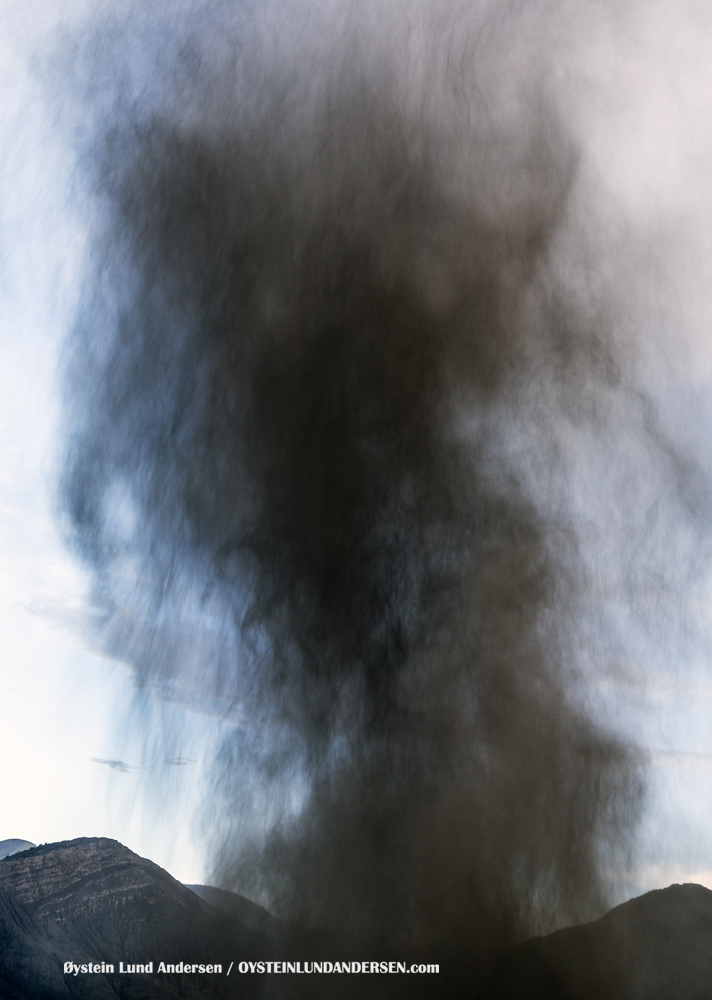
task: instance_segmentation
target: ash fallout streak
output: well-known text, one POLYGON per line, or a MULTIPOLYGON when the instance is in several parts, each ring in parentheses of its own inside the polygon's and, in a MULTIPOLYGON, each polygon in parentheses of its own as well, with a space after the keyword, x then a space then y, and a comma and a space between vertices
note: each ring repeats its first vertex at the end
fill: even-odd
MULTIPOLYGON (((498 136, 443 76, 440 114, 406 99, 398 65, 378 67, 356 55, 283 70, 243 23, 211 64, 212 34, 204 26, 186 41, 166 40, 160 64, 163 83, 136 100, 117 82, 114 99, 97 102, 81 140, 80 160, 91 207, 92 263, 66 363, 66 462, 61 491, 78 553, 93 567, 106 647, 133 663, 138 684, 237 721, 214 764, 215 784, 209 805, 219 880, 293 921, 391 952, 482 964, 509 941, 598 913, 605 902, 604 874, 625 859, 643 799, 635 754, 588 716, 579 686, 590 588, 569 481, 566 435, 590 441, 621 433, 660 479, 676 462, 634 377, 634 360, 606 309, 589 310, 562 277, 561 261, 576 210, 577 154, 546 102, 522 101, 523 140, 498 136)), ((678 515, 694 518, 683 495, 678 515)))

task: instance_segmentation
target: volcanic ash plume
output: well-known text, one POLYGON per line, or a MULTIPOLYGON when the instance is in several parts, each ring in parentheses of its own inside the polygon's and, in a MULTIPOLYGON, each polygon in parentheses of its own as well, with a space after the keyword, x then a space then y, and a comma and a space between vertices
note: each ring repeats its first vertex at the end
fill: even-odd
POLYGON ((97 101, 81 141, 92 236, 91 266, 66 368, 68 451, 62 491, 78 550, 94 569, 105 646, 133 664, 139 684, 230 721, 233 730, 215 761, 210 814, 218 878, 285 917, 391 954, 450 955, 477 964, 508 941, 598 912, 605 901, 604 877, 624 856, 642 797, 634 759, 624 745, 587 716, 580 684, 589 581, 569 479, 580 442, 644 426, 626 352, 619 348, 607 307, 587 308, 561 265, 576 230, 577 155, 543 99, 521 101, 517 126, 498 129, 491 112, 433 69, 421 94, 399 62, 377 68, 362 45, 281 67, 259 24, 210 35, 163 43, 160 74, 137 98, 117 69, 115 100, 97 101))

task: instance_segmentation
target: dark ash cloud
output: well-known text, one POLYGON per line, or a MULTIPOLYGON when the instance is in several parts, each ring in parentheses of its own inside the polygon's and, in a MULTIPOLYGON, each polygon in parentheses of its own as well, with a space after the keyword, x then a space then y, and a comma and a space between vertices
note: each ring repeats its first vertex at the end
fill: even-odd
MULTIPOLYGON (((76 550, 94 569, 105 647, 133 663, 138 683, 236 722, 217 759, 209 815, 219 879, 285 917, 394 954, 440 955, 476 969, 508 941, 598 912, 605 902, 607 873, 625 858, 643 799, 635 754, 587 713, 580 691, 592 585, 572 483, 575 447, 622 437, 644 469, 667 470, 676 462, 632 373, 633 350, 618 337, 614 302, 595 307, 563 278, 562 257, 575 234, 578 154, 550 104, 523 80, 516 127, 497 127, 498 100, 463 98, 440 38, 414 89, 399 56, 385 66, 367 52, 353 26, 305 64, 280 65, 269 20, 229 18, 224 7, 210 5, 156 47, 134 44, 127 25, 100 30, 104 73, 78 141, 91 233, 91 264, 66 366, 66 462, 61 491, 76 550), (151 68, 140 86, 130 74, 130 52, 151 68)), ((475 38, 482 12, 464 26, 475 38)))

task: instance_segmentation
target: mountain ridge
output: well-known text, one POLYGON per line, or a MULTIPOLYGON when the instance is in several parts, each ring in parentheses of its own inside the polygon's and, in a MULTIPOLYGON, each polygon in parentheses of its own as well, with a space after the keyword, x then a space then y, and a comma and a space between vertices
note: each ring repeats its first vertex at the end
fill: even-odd
POLYGON ((531 939, 518 946, 507 958, 500 973, 497 991, 504 1000, 671 1000, 712 1000, 712 890, 694 883, 684 883, 650 891, 616 906, 596 921, 561 929, 549 935, 531 939))
POLYGON ((0 859, 0 997, 4 1000, 223 1000, 354 998, 469 998, 501 1000, 712 1000, 712 890, 690 883, 649 892, 617 906, 598 920, 527 941, 506 952, 490 983, 477 983, 443 957, 439 977, 381 976, 336 976, 224 975, 230 964, 288 959, 292 950, 306 960, 337 958, 337 950, 354 951, 350 958, 374 957, 326 936, 290 935, 293 929, 244 897, 211 886, 185 886, 155 864, 109 838, 83 838, 30 848, 0 859), (160 962, 222 965, 221 973, 156 973, 160 962), (97 963, 98 973, 64 974, 65 961, 78 966, 97 963), (120 974, 119 961, 125 966, 154 962, 151 973, 120 974))
MULTIPOLYGON (((76 998, 135 1000, 234 996, 234 991, 224 975, 119 975, 119 963, 144 965, 151 961, 225 965, 242 957, 270 958, 276 944, 264 932, 246 927, 208 903, 155 864, 108 838, 82 838, 72 841, 41 845, 0 860, 0 996, 5 1000, 65 1000, 76 998), (65 975, 63 963, 114 965, 114 973, 65 975)), ((261 983, 254 977, 241 985, 240 997, 250 998, 259 994, 261 983)))

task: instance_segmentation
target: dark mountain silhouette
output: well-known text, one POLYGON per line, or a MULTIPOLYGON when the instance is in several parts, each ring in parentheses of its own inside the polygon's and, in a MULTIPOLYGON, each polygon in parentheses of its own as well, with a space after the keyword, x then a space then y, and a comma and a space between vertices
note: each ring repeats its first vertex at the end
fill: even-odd
POLYGON ((712 891, 696 884, 684 884, 650 892, 616 907, 598 921, 561 930, 553 934, 525 942, 503 963, 497 993, 505 1000, 712 1000, 712 891))
POLYGON ((11 1000, 141 1000, 251 998, 406 998, 447 997, 506 1000, 712 1000, 712 892, 698 885, 676 885, 646 894, 617 907, 599 920, 525 942, 504 957, 491 989, 451 974, 444 957, 439 976, 322 976, 238 975, 239 961, 281 960, 294 957, 312 959, 363 958, 368 956, 336 954, 345 947, 323 936, 297 938, 279 919, 240 895, 208 886, 184 886, 156 865, 112 840, 88 838, 27 849, 0 859, 0 999, 11 1000), (222 964, 222 973, 158 973, 159 963, 222 964), (65 974, 64 964, 112 964, 115 972, 65 974), (152 973, 121 974, 119 965, 154 964, 152 973), (232 961, 233 975, 225 974, 232 961))
POLYGON ((207 885, 193 884, 185 886, 190 889, 201 898, 228 916, 233 918, 239 922, 241 926, 262 932, 272 937, 276 937, 285 933, 285 924, 265 909, 239 894, 207 885))

